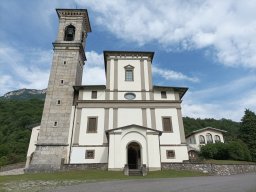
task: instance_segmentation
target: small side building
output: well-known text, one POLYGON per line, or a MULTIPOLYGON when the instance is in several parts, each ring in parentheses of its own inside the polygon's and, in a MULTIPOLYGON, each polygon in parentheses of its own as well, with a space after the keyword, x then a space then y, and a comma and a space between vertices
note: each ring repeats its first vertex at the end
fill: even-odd
POLYGON ((227 131, 215 128, 210 127, 206 127, 192 132, 186 136, 186 141, 188 145, 188 150, 189 158, 192 160, 197 158, 197 155, 200 150, 201 146, 211 143, 223 142, 224 144, 224 140, 223 133, 226 133, 227 131))

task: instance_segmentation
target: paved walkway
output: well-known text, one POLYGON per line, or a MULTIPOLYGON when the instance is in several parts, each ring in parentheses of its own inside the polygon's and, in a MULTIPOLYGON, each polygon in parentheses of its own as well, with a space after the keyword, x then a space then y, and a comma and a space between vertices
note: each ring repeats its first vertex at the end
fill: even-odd
POLYGON ((61 187, 50 191, 61 192, 117 192, 256 192, 256 173, 251 174, 238 175, 226 176, 214 176, 181 178, 165 179, 156 179, 134 180, 110 181, 105 182, 89 183, 85 183, 77 185, 69 186, 65 187, 61 187))

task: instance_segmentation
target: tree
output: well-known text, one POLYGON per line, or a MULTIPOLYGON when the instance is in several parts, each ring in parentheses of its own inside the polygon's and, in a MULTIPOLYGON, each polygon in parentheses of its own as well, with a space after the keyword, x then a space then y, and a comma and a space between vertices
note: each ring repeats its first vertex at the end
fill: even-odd
POLYGON ((251 155, 253 161, 256 161, 256 117, 255 113, 251 111, 248 108, 247 110, 246 108, 245 113, 241 121, 241 123, 239 131, 239 138, 247 145, 251 155))

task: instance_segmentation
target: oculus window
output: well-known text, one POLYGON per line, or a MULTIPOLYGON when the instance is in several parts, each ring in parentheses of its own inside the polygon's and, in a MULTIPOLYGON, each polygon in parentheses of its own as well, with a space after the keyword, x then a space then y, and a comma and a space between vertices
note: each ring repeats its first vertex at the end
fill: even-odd
POLYGON ((136 95, 133 93, 125 93, 124 97, 126 98, 124 99, 131 100, 132 100, 136 98, 136 95))

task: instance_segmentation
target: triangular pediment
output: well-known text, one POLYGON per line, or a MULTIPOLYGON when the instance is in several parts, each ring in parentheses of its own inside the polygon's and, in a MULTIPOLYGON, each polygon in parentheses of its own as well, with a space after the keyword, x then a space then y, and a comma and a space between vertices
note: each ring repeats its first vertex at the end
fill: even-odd
POLYGON ((154 129, 138 125, 134 124, 129 125, 125 126, 112 129, 106 131, 107 134, 113 132, 120 130, 129 129, 135 129, 133 128, 142 129, 148 131, 154 132, 159 134, 160 136, 162 133, 163 132, 155 129, 154 129))
POLYGON ((134 66, 131 65, 127 65, 123 68, 128 69, 134 69, 134 66))

